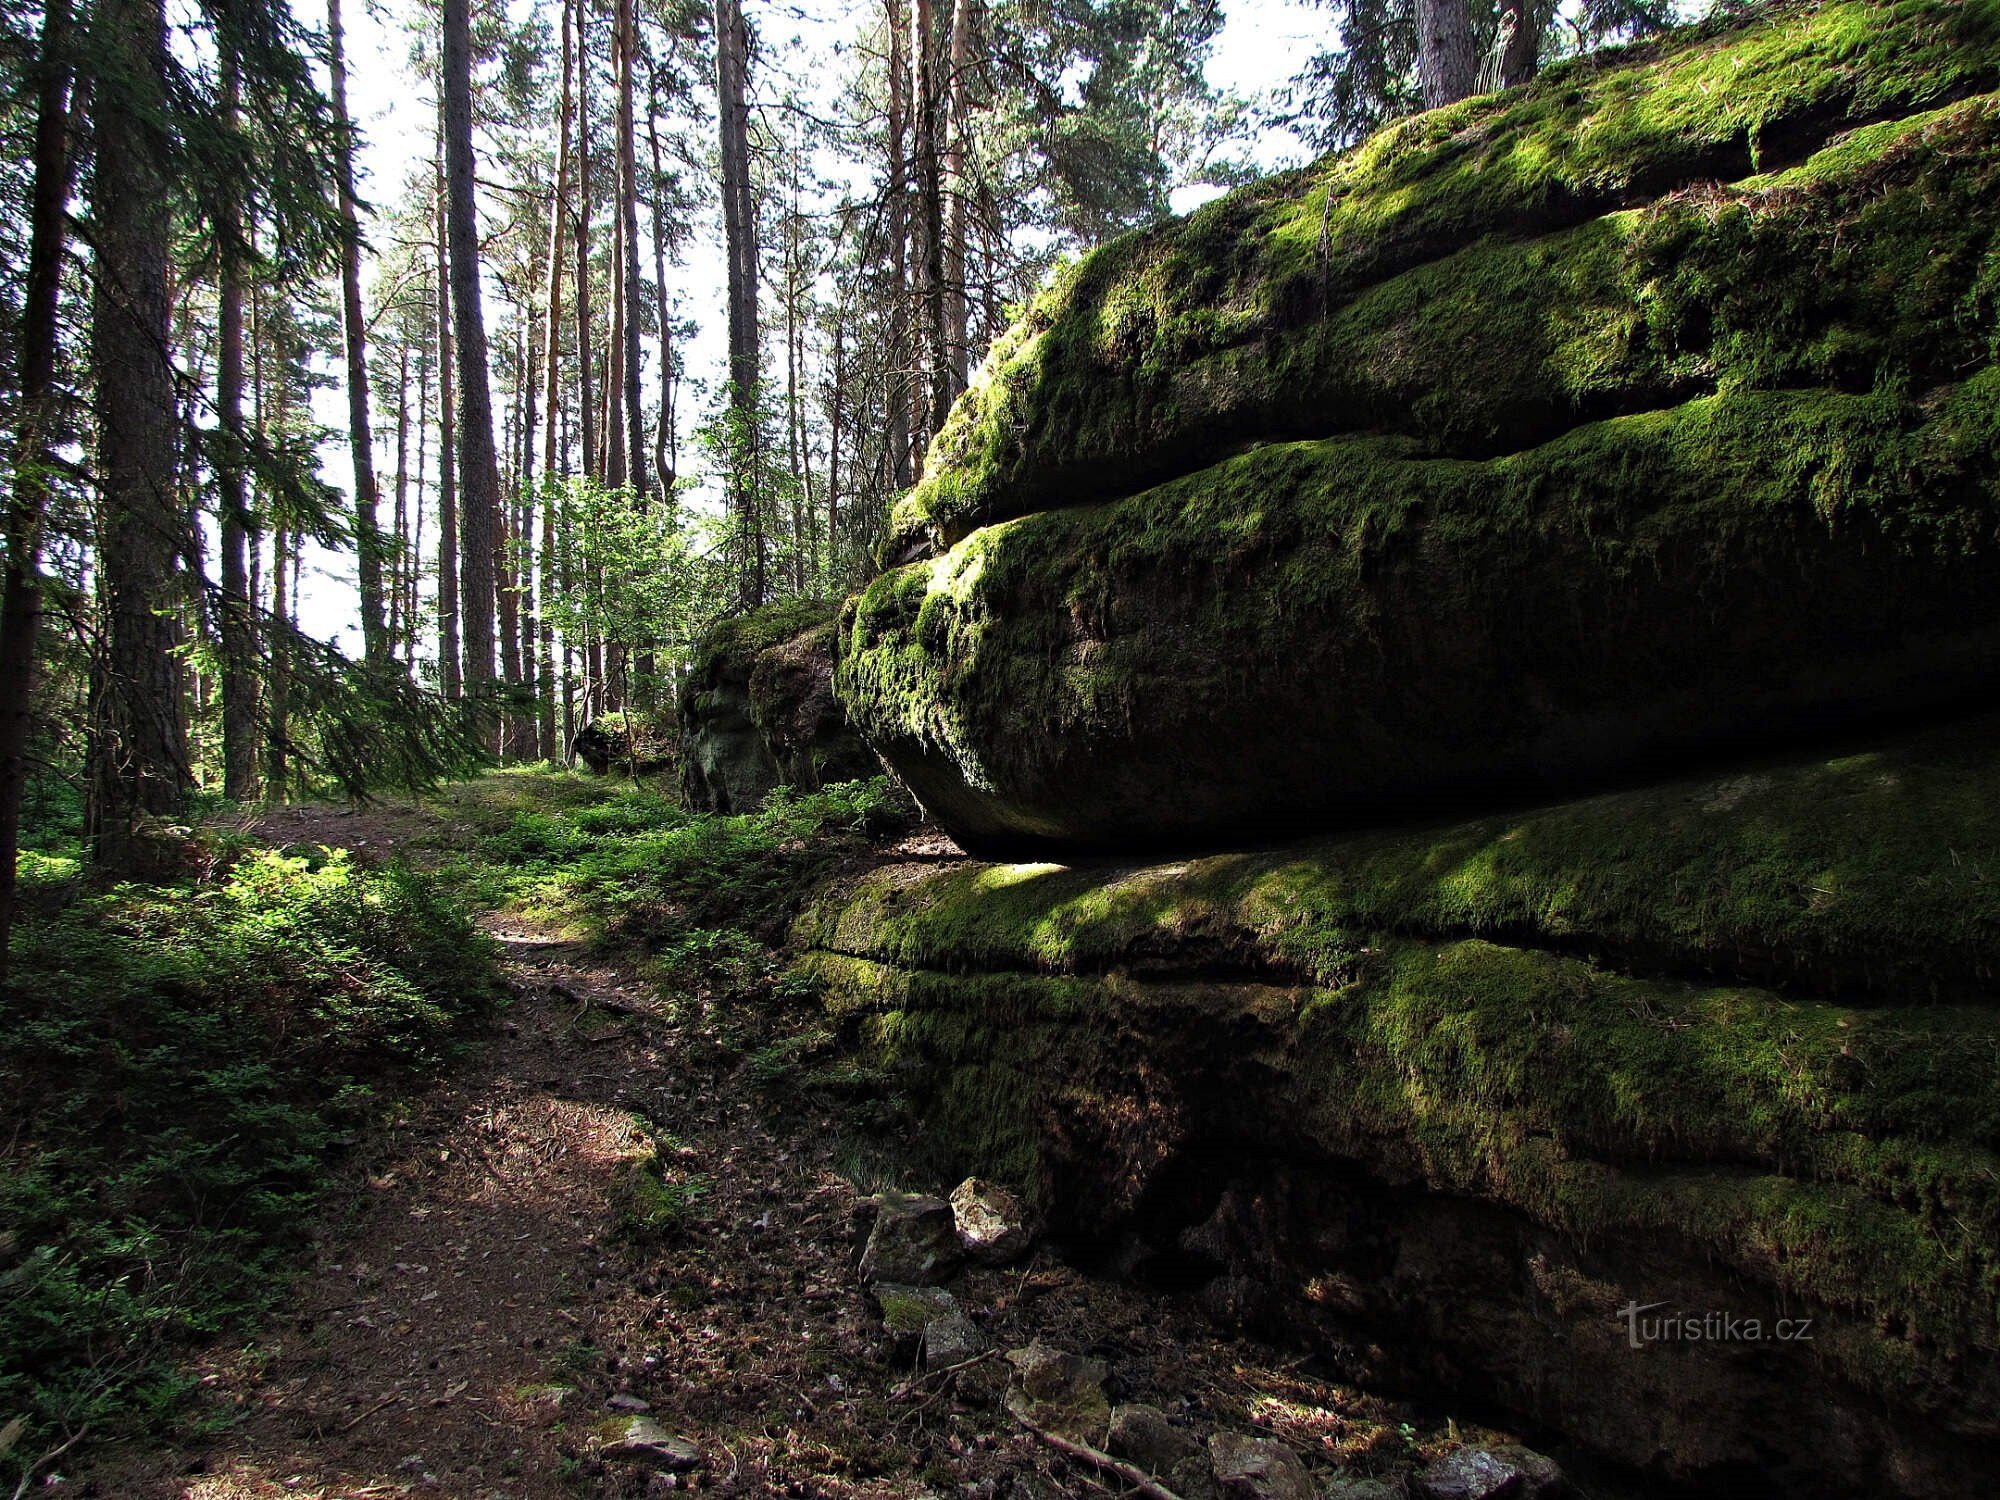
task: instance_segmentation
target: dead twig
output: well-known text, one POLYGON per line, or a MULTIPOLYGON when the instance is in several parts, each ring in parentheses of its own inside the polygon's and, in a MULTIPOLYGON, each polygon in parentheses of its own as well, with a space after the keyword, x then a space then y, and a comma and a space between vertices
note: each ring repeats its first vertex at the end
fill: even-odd
POLYGON ((364 1421, 401 1399, 401 1391, 393 1392, 375 1405, 362 1412, 342 1426, 338 1431, 343 1434, 353 1429, 364 1421))
POLYGON ((85 1423, 72 1435, 56 1447, 45 1452, 33 1461, 23 1470, 12 1500, 21 1500, 28 1491, 37 1471, 51 1464, 83 1438, 89 1430, 89 1424, 85 1423))
POLYGON ((1144 1471, 1083 1442, 1067 1438, 1040 1426, 1016 1411, 1012 1414, 1023 1428, 1056 1451, 1070 1458, 1087 1463, 1119 1479, 1150 1500, 1182 1500, 1176 1493, 1168 1489, 1144 1471))

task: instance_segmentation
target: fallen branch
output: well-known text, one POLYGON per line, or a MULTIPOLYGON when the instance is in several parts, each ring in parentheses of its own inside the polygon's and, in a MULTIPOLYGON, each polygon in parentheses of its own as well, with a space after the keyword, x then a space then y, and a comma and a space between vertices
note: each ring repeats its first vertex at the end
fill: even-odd
POLYGON ((1061 1454, 1089 1464, 1120 1479, 1150 1500, 1182 1500, 1178 1495, 1161 1484, 1145 1471, 1085 1443, 1064 1437, 1037 1424, 1015 1410, 1014 1418, 1024 1429, 1061 1454))
POLYGON ((343 1434, 351 1430, 370 1417, 401 1399, 402 1392, 398 1391, 392 1393, 372 1407, 361 1413, 338 1429, 343 1434))
POLYGON ((21 1500, 29 1489, 36 1471, 52 1463, 84 1437, 89 1430, 89 1423, 85 1424, 58 1446, 44 1453, 29 1464, 22 1472, 19 1483, 14 1493, 13 1500, 21 1500))

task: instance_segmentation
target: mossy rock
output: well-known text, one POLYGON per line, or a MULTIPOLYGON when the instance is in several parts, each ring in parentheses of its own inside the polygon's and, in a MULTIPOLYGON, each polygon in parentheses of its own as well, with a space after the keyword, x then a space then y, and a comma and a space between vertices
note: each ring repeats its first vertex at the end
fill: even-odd
POLYGON ((795 934, 850 1052, 896 1078, 943 1173, 988 1172, 1032 1185, 1066 1242, 1179 1246, 1173 1276, 1256 1276, 1285 1331, 1352 1349, 1358 1324, 1403 1377, 1501 1402, 1613 1459, 1694 1483, 1755 1471, 1773 1495, 1984 1494, 2000 1414, 2000 721, 1990 717, 1824 756, 1457 824, 1153 865, 890 867, 826 894, 795 934), (1682 1314, 1761 1319, 1766 1337, 1633 1350, 1618 1309, 1661 1301, 1682 1314), (1783 1346, 1769 1335, 1778 1318, 1811 1320, 1809 1339, 1783 1346))
POLYGON ((599 715, 582 726, 571 745, 573 756, 595 775, 629 774, 638 777, 673 776, 678 774, 680 754, 678 725, 670 714, 663 719, 637 710, 625 709, 599 715))
POLYGON ((1553 71, 1533 86, 1417 117, 1341 157, 1252 187, 1086 257, 1035 304, 952 414, 894 528, 891 568, 843 612, 837 687, 855 724, 960 841, 989 850, 1115 848, 1380 821, 1409 806, 1559 788, 1984 695, 2000 663, 2000 57, 2000 2, 1791 5, 1553 71))
POLYGON ((835 606, 822 601, 790 598, 716 623, 699 642, 680 699, 684 795, 697 811, 736 813, 756 811, 773 788, 783 785, 802 791, 879 774, 879 763, 850 728, 831 687, 835 606))

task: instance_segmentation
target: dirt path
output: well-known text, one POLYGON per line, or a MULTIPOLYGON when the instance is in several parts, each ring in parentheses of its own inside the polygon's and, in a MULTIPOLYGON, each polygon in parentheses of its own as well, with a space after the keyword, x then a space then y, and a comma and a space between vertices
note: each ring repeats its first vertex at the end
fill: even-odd
MULTIPOLYGON (((853 1277, 855 1187, 835 1169, 839 1124, 756 1086, 698 1013, 676 1014, 641 977, 502 918, 492 919, 518 999, 466 1060, 361 1148, 330 1204, 290 1312, 244 1349, 214 1355, 202 1374, 219 1429, 205 1450, 128 1456, 69 1492, 139 1500, 442 1495, 468 1499, 654 1495, 688 1489, 729 1495, 1022 1497, 1114 1493, 1015 1427, 991 1400, 917 1373, 881 1331, 853 1277), (699 1466, 680 1475, 603 1461, 596 1451, 602 1426, 641 1410, 700 1450, 699 1466), (633 1234, 627 1185, 648 1159, 663 1190, 641 1207, 680 1209, 682 1223, 633 1234)), ((1021 1270, 972 1272, 960 1297, 997 1350, 1043 1339, 1110 1359, 1119 1391, 1191 1417, 1276 1432, 1303 1449, 1367 1458, 1408 1414, 1375 1398, 1301 1374, 1297 1357, 1219 1336, 1187 1306, 1084 1276, 1043 1255, 1021 1270)), ((260 836, 382 852, 439 827, 427 814, 392 808, 351 815, 328 809, 289 809, 258 826, 260 836)))

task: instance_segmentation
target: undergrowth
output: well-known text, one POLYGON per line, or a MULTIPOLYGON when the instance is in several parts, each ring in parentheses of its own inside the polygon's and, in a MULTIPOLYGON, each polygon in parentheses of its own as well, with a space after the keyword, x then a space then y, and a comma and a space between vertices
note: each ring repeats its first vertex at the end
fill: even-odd
POLYGON ((56 855, 23 862, 23 883, 36 888, 14 942, 12 987, 0 996, 0 1379, 0 1427, 25 1419, 0 1467, 3 1476, 87 1428, 95 1438, 163 1429, 183 1420, 191 1379, 178 1366, 191 1340, 245 1326, 278 1301, 332 1158, 372 1114, 381 1091, 438 1068, 453 1054, 464 1025, 499 998, 489 944, 438 886, 403 868, 365 869, 342 852, 225 848, 212 874, 177 885, 83 892, 70 861, 56 855))
POLYGON ((449 864, 445 872, 490 904, 566 927, 605 946, 641 950, 657 958, 666 978, 723 974, 760 961, 765 947, 779 939, 807 890, 832 867, 880 835, 902 826, 908 815, 883 778, 839 784, 801 795, 780 787, 757 812, 728 815, 691 814, 645 783, 592 781, 560 774, 525 773, 489 778, 460 794, 455 809, 471 817, 478 834, 469 853, 449 864))

